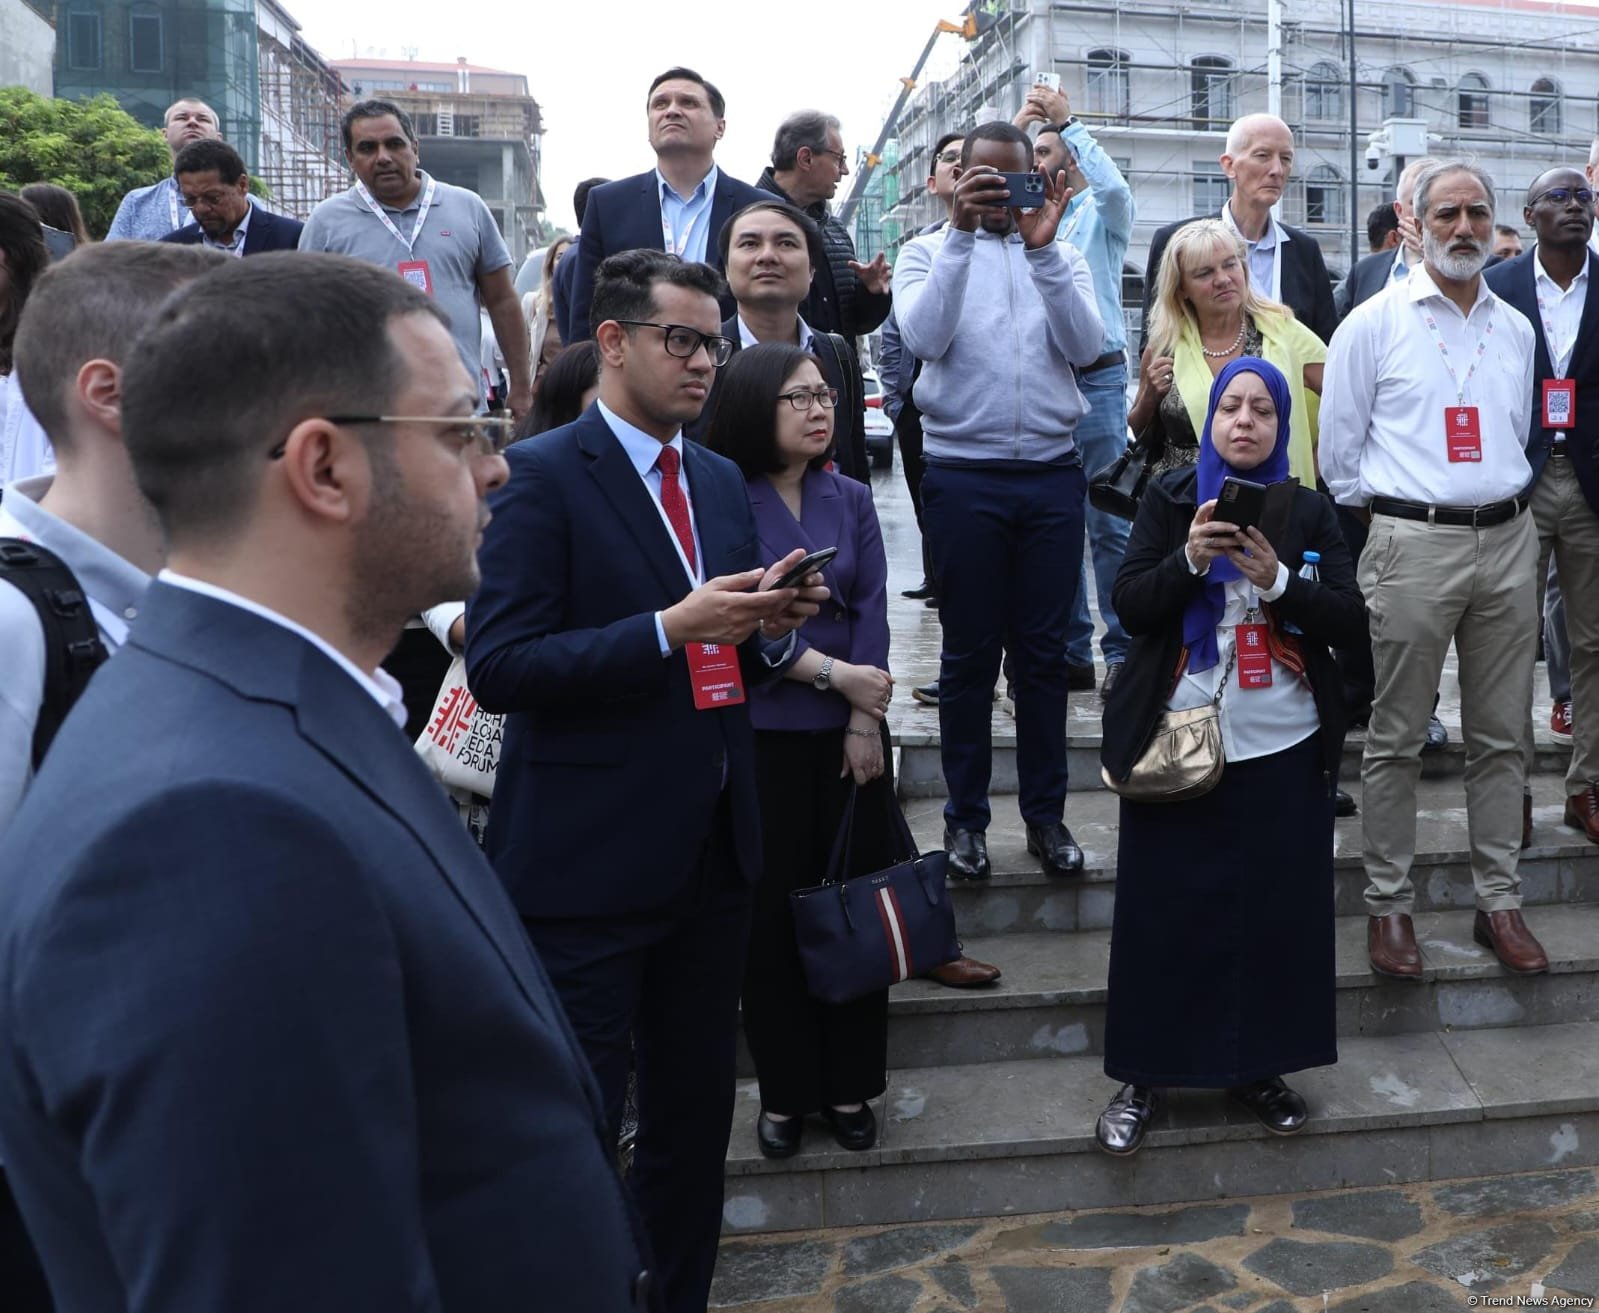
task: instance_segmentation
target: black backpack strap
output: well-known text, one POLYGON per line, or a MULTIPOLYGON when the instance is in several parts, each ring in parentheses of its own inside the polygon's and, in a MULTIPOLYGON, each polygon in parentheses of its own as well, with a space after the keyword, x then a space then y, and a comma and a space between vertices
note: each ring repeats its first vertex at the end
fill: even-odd
POLYGON ((57 556, 35 543, 14 539, 0 539, 0 579, 16 587, 32 604, 43 629, 46 656, 44 692, 32 744, 32 765, 36 772, 65 717, 87 687, 91 675, 108 657, 87 599, 73 573, 57 556))

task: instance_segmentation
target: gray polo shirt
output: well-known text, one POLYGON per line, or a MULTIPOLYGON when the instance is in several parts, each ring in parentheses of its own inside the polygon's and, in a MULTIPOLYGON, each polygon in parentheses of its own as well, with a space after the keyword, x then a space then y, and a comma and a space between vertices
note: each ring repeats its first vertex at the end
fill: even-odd
MULTIPOLYGON (((481 384, 481 354, 478 279, 512 264, 508 250, 488 208, 476 192, 439 182, 422 231, 410 252, 371 211, 354 187, 320 203, 307 220, 297 248, 304 251, 332 251, 393 269, 409 261, 426 261, 435 299, 448 317, 461 360, 473 379, 481 384)), ((428 176, 419 171, 422 186, 413 202, 402 211, 383 206, 402 237, 412 236, 428 176)))

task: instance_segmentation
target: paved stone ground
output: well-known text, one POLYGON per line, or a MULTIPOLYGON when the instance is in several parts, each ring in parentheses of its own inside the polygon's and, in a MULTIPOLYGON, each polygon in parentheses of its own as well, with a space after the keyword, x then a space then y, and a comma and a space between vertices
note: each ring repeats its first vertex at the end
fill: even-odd
POLYGON ((1444 1313, 1487 1307, 1594 1308, 1599 1294, 1599 1181, 1590 1169, 1352 1191, 1336 1191, 1152 1208, 1053 1214, 969 1222, 792 1233, 724 1242, 710 1307, 761 1313, 1263 1313, 1444 1313))

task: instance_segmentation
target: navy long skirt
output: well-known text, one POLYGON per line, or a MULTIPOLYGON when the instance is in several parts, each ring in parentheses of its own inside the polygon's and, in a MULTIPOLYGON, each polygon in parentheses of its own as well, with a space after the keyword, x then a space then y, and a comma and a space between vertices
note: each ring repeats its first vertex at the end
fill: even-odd
POLYGON ((1323 772, 1317 734, 1282 752, 1226 766, 1219 786, 1201 798, 1163 805, 1121 801, 1118 867, 1108 984, 1104 1071, 1116 1081, 1163 1087, 1226 1087, 1336 1062, 1333 851, 1333 802, 1323 772))

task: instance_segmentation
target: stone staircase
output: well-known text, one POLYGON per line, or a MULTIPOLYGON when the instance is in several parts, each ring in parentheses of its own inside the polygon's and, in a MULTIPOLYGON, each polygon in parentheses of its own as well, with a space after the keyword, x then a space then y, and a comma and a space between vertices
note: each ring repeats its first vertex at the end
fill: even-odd
MULTIPOLYGON (((753 1140, 758 1096, 745 1058, 728 1158, 724 1229, 729 1234, 1155 1204, 1599 1164, 1599 848, 1561 822, 1567 749, 1540 733, 1534 777, 1534 842, 1520 863, 1527 918, 1552 960, 1547 976, 1514 977, 1471 939, 1472 902, 1456 698, 1447 685, 1442 711, 1455 742, 1427 758, 1418 798, 1417 930, 1426 969, 1419 984, 1377 978, 1366 963, 1360 818, 1338 821, 1336 847, 1338 1064, 1292 1078, 1311 1104, 1312 1121, 1297 1138, 1276 1139, 1218 1092, 1183 1091, 1168 1099, 1138 1156, 1117 1160, 1097 1151, 1093 1122, 1115 1088, 1101 1068, 1109 936, 1115 892, 1117 800, 1099 786, 1099 701, 1074 694, 1069 727, 1072 787, 1067 818, 1087 857, 1082 877, 1050 880, 1026 854, 1014 796, 1014 730, 996 708, 990 883, 952 887, 957 919, 968 953, 1003 967, 1004 979, 986 991, 955 991, 918 980, 896 988, 890 999, 888 1091, 878 1105, 880 1143, 866 1153, 845 1153, 813 1122, 800 1155, 778 1163, 762 1159, 753 1140)), ((942 845, 942 792, 935 713, 900 698, 893 712, 898 776, 910 823, 924 851, 942 845)), ((899 681, 930 677, 937 624, 897 600, 892 613, 897 654, 908 646, 922 661, 899 681)), ((1359 799, 1359 733, 1346 745, 1346 785, 1359 799)), ((1173 979, 1173 990, 1203 983, 1173 979)))

